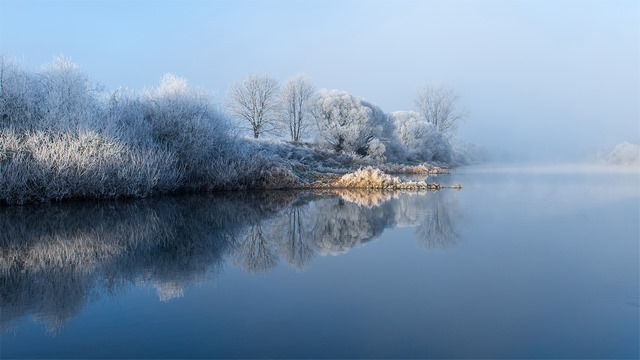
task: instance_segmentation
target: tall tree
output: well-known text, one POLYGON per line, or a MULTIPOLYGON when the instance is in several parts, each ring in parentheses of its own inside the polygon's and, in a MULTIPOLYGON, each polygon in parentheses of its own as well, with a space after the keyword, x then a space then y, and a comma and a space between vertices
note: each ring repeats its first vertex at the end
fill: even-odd
POLYGON ((427 121, 435 126, 437 130, 448 138, 451 138, 456 132, 459 121, 465 116, 465 112, 458 109, 456 103, 458 97, 455 91, 451 88, 447 86, 439 84, 427 84, 418 90, 415 100, 415 105, 418 110, 424 117, 427 121))
POLYGON ((282 111, 283 112, 282 125, 290 134, 291 141, 297 144, 306 133, 309 127, 309 110, 315 90, 314 86, 309 79, 301 75, 299 75, 288 80, 283 87, 281 95, 282 111))
POLYGON ((248 128, 252 131, 254 138, 258 138, 261 134, 273 133, 278 129, 276 121, 279 110, 279 85, 277 81, 265 75, 256 74, 249 76, 243 80, 233 85, 229 91, 225 104, 228 110, 233 114, 248 123, 248 128))

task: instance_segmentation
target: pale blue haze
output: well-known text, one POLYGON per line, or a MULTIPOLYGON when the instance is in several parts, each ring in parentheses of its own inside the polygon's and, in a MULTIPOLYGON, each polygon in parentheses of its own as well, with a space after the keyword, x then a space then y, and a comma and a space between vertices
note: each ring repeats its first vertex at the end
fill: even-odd
POLYGON ((266 1, 0 1, 0 50, 4 56, 21 58, 32 69, 60 54, 68 56, 93 78, 112 90, 122 86, 138 89, 157 84, 163 73, 170 72, 187 78, 191 84, 212 91, 220 101, 231 84, 251 73, 264 72, 282 81, 300 72, 308 74, 319 88, 342 89, 379 105, 384 111, 410 110, 416 89, 425 82, 443 82, 459 90, 461 103, 471 114, 459 132, 462 139, 500 149, 518 157, 536 160, 583 159, 598 151, 608 151, 621 141, 640 142, 640 3, 634 1, 266 1))

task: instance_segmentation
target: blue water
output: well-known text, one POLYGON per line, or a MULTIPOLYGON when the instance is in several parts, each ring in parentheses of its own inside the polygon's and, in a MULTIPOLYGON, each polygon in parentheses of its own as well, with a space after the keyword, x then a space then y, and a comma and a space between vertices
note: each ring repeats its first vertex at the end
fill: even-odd
POLYGON ((207 196, 181 196, 121 202, 77 203, 0 209, 0 254, 1 358, 435 358, 639 358, 639 310, 640 174, 616 169, 549 167, 514 168, 482 166, 462 168, 450 175, 428 180, 445 184, 460 183, 463 190, 446 189, 430 193, 300 192, 229 193, 207 196))

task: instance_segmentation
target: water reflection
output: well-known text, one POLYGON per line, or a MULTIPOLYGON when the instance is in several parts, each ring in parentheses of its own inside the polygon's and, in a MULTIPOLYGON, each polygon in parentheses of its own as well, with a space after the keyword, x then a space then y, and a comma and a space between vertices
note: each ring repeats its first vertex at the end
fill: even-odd
POLYGON ((427 248, 448 248, 457 242, 455 222, 459 215, 454 191, 429 193, 391 193, 341 190, 322 192, 291 192, 233 193, 204 196, 184 196, 123 202, 54 204, 35 207, 0 208, 0 305, 1 309, 0 326, 3 332, 11 328, 23 317, 31 315, 54 334, 70 319, 77 315, 85 305, 105 292, 114 294, 132 284, 154 287, 160 300, 166 301, 183 295, 186 287, 219 275, 228 261, 250 273, 267 272, 282 262, 298 270, 308 266, 316 255, 342 254, 379 236, 387 227, 414 226, 417 242, 427 248))

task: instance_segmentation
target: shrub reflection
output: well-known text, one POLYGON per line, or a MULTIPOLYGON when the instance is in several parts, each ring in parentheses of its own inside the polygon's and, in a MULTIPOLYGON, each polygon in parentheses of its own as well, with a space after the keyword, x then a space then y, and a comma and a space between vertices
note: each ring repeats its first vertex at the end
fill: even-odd
POLYGON ((342 254, 379 236, 387 227, 414 226, 417 242, 428 249, 454 246, 458 238, 455 226, 458 211, 454 192, 414 193, 328 190, 323 192, 259 192, 171 197, 119 202, 49 204, 44 206, 0 208, 0 304, 1 309, 0 328, 5 332, 24 316, 31 315, 53 333, 81 311, 86 303, 106 292, 113 293, 134 284, 155 288, 160 300, 165 301, 182 296, 186 287, 204 281, 221 273, 227 261, 251 273, 266 272, 282 263, 297 269, 306 268, 316 255, 342 254))

